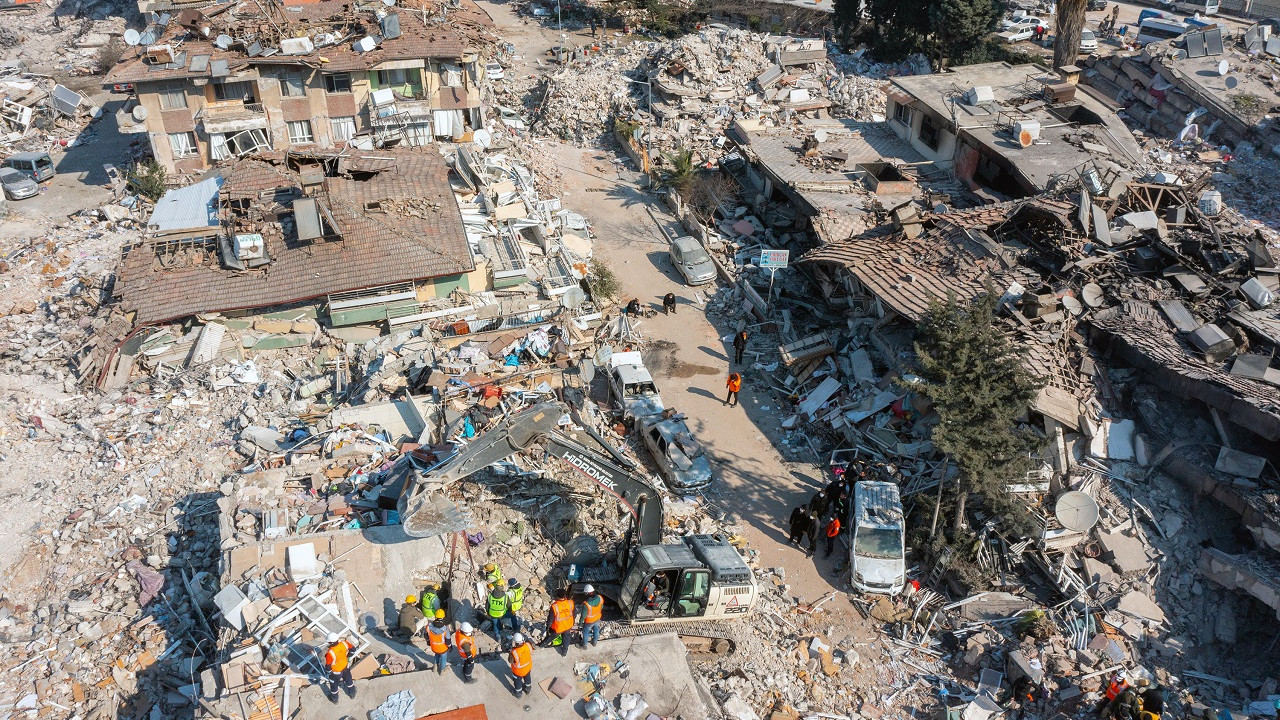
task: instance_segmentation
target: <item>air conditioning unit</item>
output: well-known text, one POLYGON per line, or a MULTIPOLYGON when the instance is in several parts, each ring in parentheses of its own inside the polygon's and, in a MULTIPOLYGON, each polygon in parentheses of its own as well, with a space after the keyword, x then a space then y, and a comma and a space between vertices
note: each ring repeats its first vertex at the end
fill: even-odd
POLYGON ((265 255, 265 247, 264 240, 261 234, 255 233, 251 234, 238 234, 234 236, 234 250, 236 257, 240 260, 251 260, 263 258, 265 255))
POLYGON ((174 50, 171 44, 162 44, 160 45, 151 45, 146 48, 146 56, 152 64, 166 64, 174 62, 174 50))
POLYGON ((966 91, 964 95, 964 99, 965 103, 971 106, 978 106, 984 103, 994 102, 995 98, 991 86, 975 86, 966 91))
POLYGON ((1032 142, 1040 138, 1041 124, 1038 120, 1025 119, 1019 121, 1014 124, 1014 133, 1015 137, 1022 138, 1025 132, 1032 142))

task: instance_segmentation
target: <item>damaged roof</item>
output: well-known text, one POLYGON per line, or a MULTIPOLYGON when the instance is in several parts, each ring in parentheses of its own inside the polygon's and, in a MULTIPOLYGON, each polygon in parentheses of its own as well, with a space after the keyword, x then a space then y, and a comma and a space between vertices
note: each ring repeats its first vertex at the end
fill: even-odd
POLYGON ((105 87, 118 83, 139 83, 191 78, 239 80, 245 72, 260 67, 292 66, 329 73, 404 67, 396 62, 430 59, 459 59, 493 37, 493 24, 486 13, 469 0, 443 17, 437 12, 425 17, 407 6, 397 13, 401 35, 383 40, 377 15, 337 0, 322 0, 314 3, 284 7, 265 19, 252 7, 240 5, 230 12, 209 11, 185 26, 175 17, 153 44, 129 47, 104 80, 105 87), (148 58, 149 49, 170 47, 170 63, 148 58), (288 52, 282 51, 282 40, 306 40, 288 52), (369 42, 373 48, 363 52, 357 47, 359 42, 369 42), (195 29, 199 24, 210 28, 207 35, 195 29), (283 17, 284 23, 278 34, 275 29, 283 17), (218 44, 219 36, 232 41, 218 44))
POLYGON ((325 177, 320 188, 311 191, 325 227, 335 225, 324 238, 308 243, 297 238, 294 203, 303 198, 301 177, 284 166, 255 158, 233 162, 222 170, 224 183, 220 196, 222 226, 217 229, 225 243, 233 234, 260 233, 270 262, 251 270, 226 269, 208 244, 175 248, 169 244, 144 243, 127 249, 118 271, 118 290, 125 310, 136 314, 137 325, 152 324, 198 314, 291 304, 335 293, 471 272, 474 263, 448 179, 449 168, 435 149, 404 149, 366 153, 385 164, 381 172, 325 177))

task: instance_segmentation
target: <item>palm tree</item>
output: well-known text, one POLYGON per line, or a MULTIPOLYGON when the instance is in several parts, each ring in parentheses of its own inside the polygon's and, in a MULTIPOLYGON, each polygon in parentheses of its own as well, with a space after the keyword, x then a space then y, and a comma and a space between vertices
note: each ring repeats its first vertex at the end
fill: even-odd
POLYGON ((1055 36, 1052 61, 1054 70, 1066 65, 1072 65, 1076 61, 1086 17, 1087 0, 1058 0, 1056 5, 1055 36))
POLYGON ((671 153, 664 152, 663 156, 669 165, 659 171, 660 186, 669 187, 682 194, 691 187, 695 179, 697 171, 691 150, 681 150, 671 153))

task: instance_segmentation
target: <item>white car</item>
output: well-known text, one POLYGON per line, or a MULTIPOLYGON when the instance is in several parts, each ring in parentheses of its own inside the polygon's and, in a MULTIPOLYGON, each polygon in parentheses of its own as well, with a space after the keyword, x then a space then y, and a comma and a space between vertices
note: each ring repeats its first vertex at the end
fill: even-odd
POLYGON ((489 62, 485 66, 486 77, 491 80, 502 80, 505 76, 505 72, 502 66, 498 63, 494 62, 489 62))
POLYGON ((1028 26, 1033 30, 1038 26, 1047 26, 1046 22, 1041 18, 1037 16, 1032 16, 1019 13, 1001 21, 1001 30, 1006 31, 1028 26))
POLYGON ((1008 30, 998 33, 998 37, 1007 43, 1015 43, 1031 39, 1035 33, 1035 26, 1025 26, 1008 30))
POLYGON ((1090 54, 1098 50, 1098 42, 1095 33, 1089 29, 1083 29, 1081 33, 1081 38, 1079 48, 1079 54, 1090 54))

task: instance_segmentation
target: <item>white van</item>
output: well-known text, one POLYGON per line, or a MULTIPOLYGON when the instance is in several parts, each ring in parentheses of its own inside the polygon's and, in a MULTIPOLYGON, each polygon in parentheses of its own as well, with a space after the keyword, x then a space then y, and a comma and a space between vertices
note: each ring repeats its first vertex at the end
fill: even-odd
POLYGON ((1202 16, 1217 15, 1219 10, 1219 0, 1177 0, 1174 4, 1175 8, 1182 12, 1198 14, 1202 16))
POLYGON ((895 595, 904 589, 906 577, 904 514, 897 485, 889 482, 873 481, 861 481, 854 484, 854 505, 851 526, 852 539, 850 553, 851 578, 853 587, 860 592, 895 595))
POLYGON ((1188 32, 1189 27, 1186 23, 1162 18, 1148 17, 1139 24, 1136 42, 1139 46, 1144 47, 1150 43, 1176 38, 1188 32))

